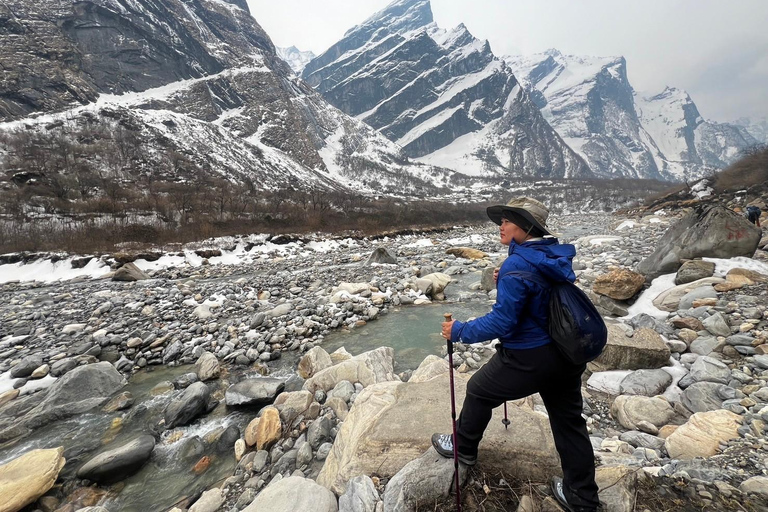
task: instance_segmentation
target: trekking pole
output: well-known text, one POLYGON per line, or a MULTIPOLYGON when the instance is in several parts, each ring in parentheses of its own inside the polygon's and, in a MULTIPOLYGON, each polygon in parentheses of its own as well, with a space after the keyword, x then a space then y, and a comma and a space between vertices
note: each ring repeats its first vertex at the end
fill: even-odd
MULTIPOLYGON (((453 452, 454 458, 455 480, 457 511, 461 512, 460 482, 459 471, 458 451, 457 444, 456 413, 453 368, 453 344, 449 337, 447 340, 447 351, 449 359, 449 374, 451 397, 451 413, 453 433, 453 452)), ((452 313, 444 313, 445 322, 452 322, 452 313)))
POLYGON ((505 431, 507 429, 511 422, 508 418, 507 409, 507 403, 505 400, 504 405, 504 418, 502 422, 505 427, 505 431))

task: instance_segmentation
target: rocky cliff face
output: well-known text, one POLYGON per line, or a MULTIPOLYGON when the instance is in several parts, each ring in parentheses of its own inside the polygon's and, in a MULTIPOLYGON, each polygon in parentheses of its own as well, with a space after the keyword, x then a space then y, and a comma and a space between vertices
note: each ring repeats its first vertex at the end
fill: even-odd
POLYGON ((344 38, 304 68, 301 76, 334 105, 370 125, 404 148, 405 153, 423 162, 453 169, 471 175, 503 175, 563 178, 592 175, 583 160, 572 151, 542 117, 528 93, 520 87, 510 68, 493 54, 487 41, 477 40, 462 24, 450 31, 440 29, 433 21, 430 3, 426 0, 399 0, 345 34, 344 38))
POLYGON ((648 96, 636 94, 627 78, 626 63, 624 57, 588 57, 564 55, 555 49, 529 56, 508 56, 504 58, 536 101, 544 116, 570 146, 583 156, 594 172, 606 177, 620 176, 672 180, 694 179, 733 162, 740 151, 753 143, 750 137, 733 125, 709 122, 701 118, 695 104, 684 91, 669 88, 659 94, 648 96))
POLYGON ((0 26, 4 27, 0 62, 7 76, 0 87, 0 132, 52 122, 59 118, 75 119, 87 111, 91 123, 105 122, 104 109, 132 119, 131 125, 141 138, 174 125, 174 136, 165 137, 166 151, 189 153, 191 160, 208 161, 204 168, 232 179, 230 155, 238 154, 237 166, 249 171, 251 182, 258 184, 275 182, 275 176, 286 176, 280 183, 374 191, 423 192, 434 189, 448 174, 409 162, 400 149, 370 128, 328 105, 316 92, 294 76, 258 23, 251 16, 244 1, 209 0, 99 0, 51 2, 47 0, 11 0, 0 5, 0 26), (49 113, 32 121, 28 115, 49 113), (225 150, 218 145, 223 138, 228 141, 225 150))

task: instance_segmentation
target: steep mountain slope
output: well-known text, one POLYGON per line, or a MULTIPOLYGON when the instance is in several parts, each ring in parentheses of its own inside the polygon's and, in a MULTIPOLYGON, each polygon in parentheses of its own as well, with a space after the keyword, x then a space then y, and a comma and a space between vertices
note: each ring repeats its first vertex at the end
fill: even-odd
POLYGON ((462 24, 450 31, 442 30, 434 24, 429 0, 398 0, 345 34, 344 38, 307 65, 301 76, 335 106, 365 122, 402 146, 408 155, 420 161, 450 168, 471 175, 502 175, 561 178, 592 175, 587 165, 569 148, 546 122, 525 90, 521 88, 508 66, 493 55, 488 42, 477 40, 462 24))
POLYGON ((650 96, 636 95, 637 110, 643 125, 656 143, 661 153, 657 156, 657 164, 679 180, 698 178, 714 170, 725 168, 739 157, 742 150, 757 143, 750 135, 735 125, 707 121, 702 118, 695 104, 686 92, 675 88, 667 87, 663 92, 650 96))
POLYGON ((764 117, 760 118, 752 118, 742 117, 733 122, 733 124, 742 128, 759 143, 768 144, 768 118, 764 117))
MULTIPOLYGON (((446 180, 450 173, 410 163, 400 149, 366 125, 336 110, 293 74, 277 54, 271 40, 250 15, 245 0, 90 0, 74 2, 50 2, 46 0, 10 0, 0 5, 0 23, 8 29, 0 35, 0 63, 7 77, 0 85, 0 133, 51 123, 60 123, 86 116, 91 125, 111 125, 116 108, 139 139, 171 125, 174 133, 152 139, 156 150, 140 156, 151 164, 157 152, 189 154, 190 160, 200 162, 200 170, 236 180, 240 174, 230 172, 236 166, 256 185, 338 188, 350 187, 371 192, 427 193, 446 180), (48 113, 35 121, 30 114, 48 113)), ((135 172, 137 166, 128 161, 125 172, 135 172)))
POLYGON ((504 56, 505 60, 531 93, 545 117, 569 145, 586 159, 593 171, 605 177, 619 176, 675 180, 692 179, 729 164, 739 151, 750 144, 750 140, 732 125, 704 121, 690 97, 682 91, 670 88, 657 95, 642 97, 636 94, 627 77, 626 62, 623 57, 591 57, 564 55, 555 49, 539 54, 524 56, 504 56))
POLYGON ((285 48, 276 47, 278 56, 287 63, 296 74, 300 74, 304 67, 317 56, 311 51, 300 51, 294 46, 291 47, 285 48))

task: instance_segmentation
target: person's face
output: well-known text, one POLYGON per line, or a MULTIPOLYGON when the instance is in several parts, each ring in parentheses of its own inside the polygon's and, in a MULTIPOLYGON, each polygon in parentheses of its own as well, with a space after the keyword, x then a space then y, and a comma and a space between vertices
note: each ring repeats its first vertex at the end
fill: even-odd
POLYGON ((502 222, 500 226, 500 237, 502 245, 510 245, 513 240, 517 243, 520 244, 524 242, 527 236, 525 231, 524 231, 517 225, 505 218, 502 218, 502 222))

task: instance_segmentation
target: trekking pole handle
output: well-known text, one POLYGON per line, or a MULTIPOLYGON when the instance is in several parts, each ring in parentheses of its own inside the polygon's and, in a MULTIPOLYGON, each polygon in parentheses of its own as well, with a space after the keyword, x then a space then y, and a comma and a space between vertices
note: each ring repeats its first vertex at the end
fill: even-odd
MULTIPOLYGON (((453 344, 450 339, 450 337, 446 340, 447 346, 446 344, 448 354, 452 354, 453 352, 453 344)), ((447 322, 451 322, 452 320, 452 313, 444 313, 444 321, 447 322)))

